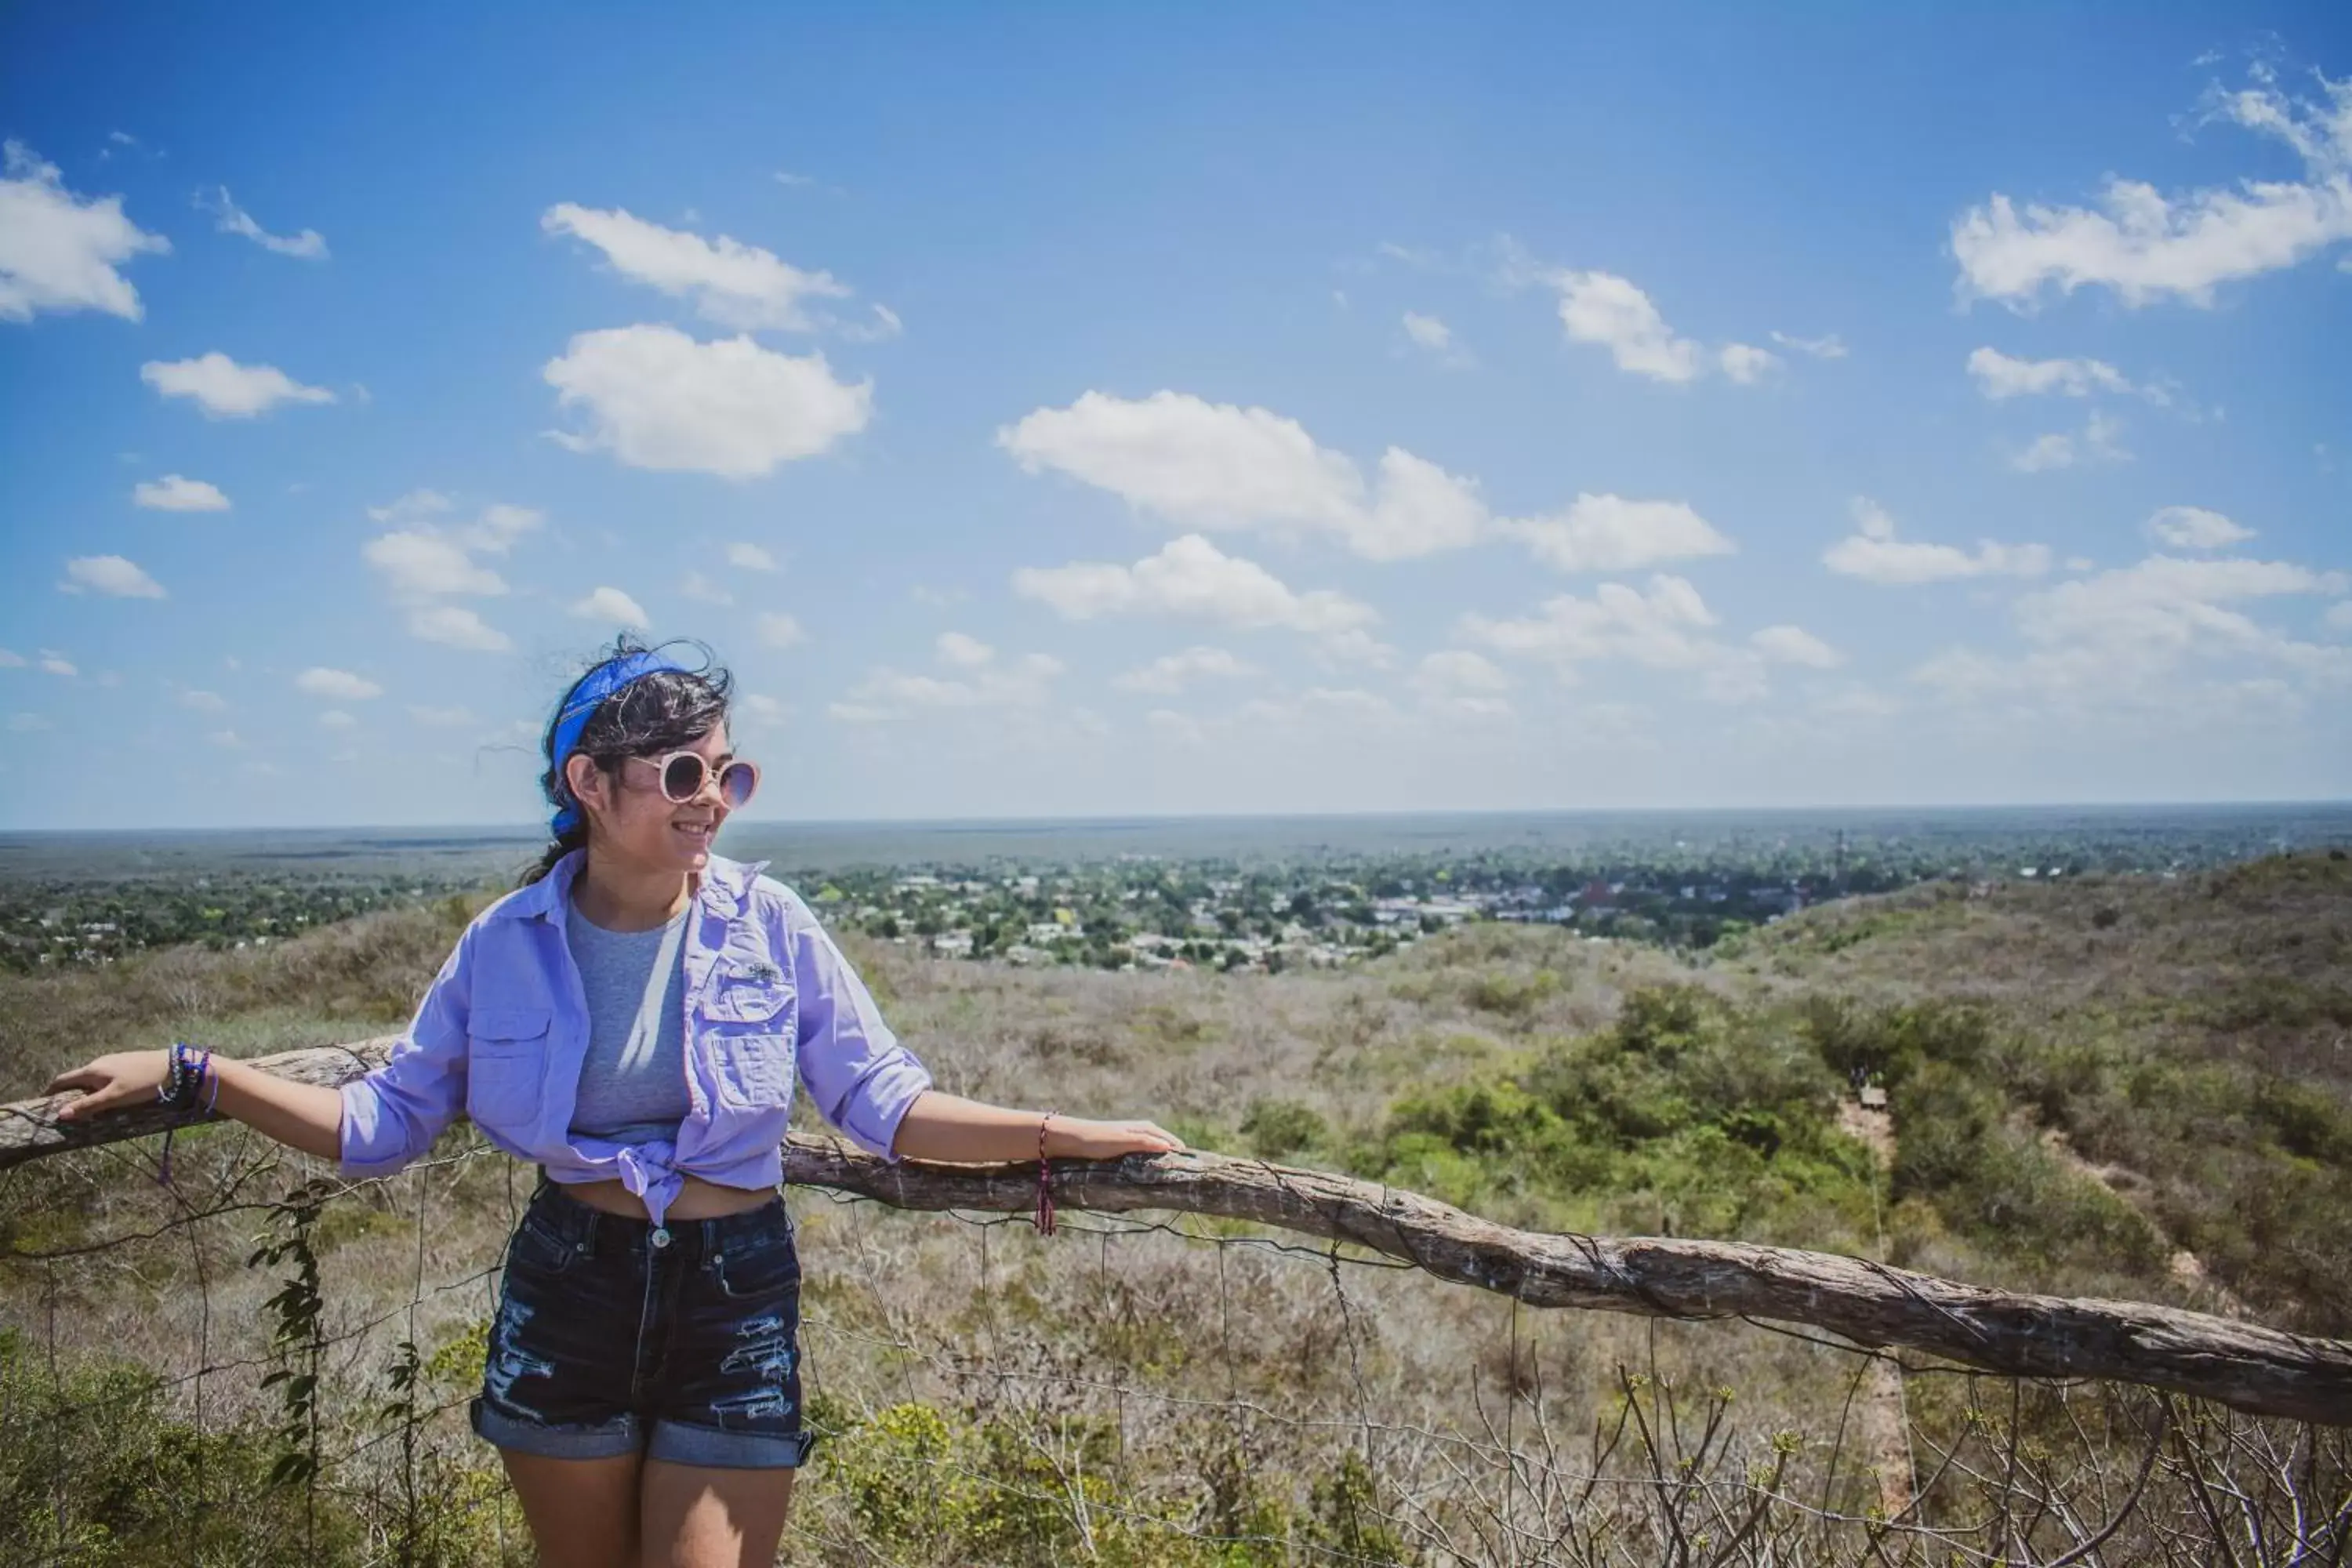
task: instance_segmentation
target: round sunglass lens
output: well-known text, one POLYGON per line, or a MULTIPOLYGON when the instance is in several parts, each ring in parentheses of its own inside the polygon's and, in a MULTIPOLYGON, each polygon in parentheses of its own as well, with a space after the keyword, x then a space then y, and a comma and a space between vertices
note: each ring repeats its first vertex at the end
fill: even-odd
POLYGON ((742 805, 751 798, 757 783, 757 771, 748 763, 738 762, 730 763, 719 773, 719 785, 722 797, 731 808, 742 805))
POLYGON ((690 752, 681 752, 670 758, 665 766, 662 777, 663 793, 674 802, 690 801, 701 790, 708 766, 699 755, 690 752))

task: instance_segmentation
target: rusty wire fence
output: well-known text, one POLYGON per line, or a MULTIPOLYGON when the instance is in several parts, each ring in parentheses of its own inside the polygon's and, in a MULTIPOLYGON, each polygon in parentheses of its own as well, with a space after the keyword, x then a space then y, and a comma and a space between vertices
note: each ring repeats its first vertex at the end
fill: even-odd
MULTIPOLYGON (((802 1249, 804 1416, 820 1438, 797 1486, 782 1561, 798 1563, 2191 1564, 2341 1564, 2352 1542, 2352 1432, 2264 1418, 2126 1384, 2008 1379, 1864 1349, 1791 1323, 1677 1323, 1523 1309, 1362 1249, 1230 1220, 1065 1211, 1053 1237, 1006 1213, 914 1213, 825 1187, 790 1189, 802 1249)), ((20 1563, 529 1563, 530 1545, 492 1454, 466 1431, 506 1240, 533 1178, 463 1130, 400 1176, 347 1183, 233 1126, 184 1133, 166 1184, 152 1140, 61 1153, 0 1174, 0 1559, 20 1563)))

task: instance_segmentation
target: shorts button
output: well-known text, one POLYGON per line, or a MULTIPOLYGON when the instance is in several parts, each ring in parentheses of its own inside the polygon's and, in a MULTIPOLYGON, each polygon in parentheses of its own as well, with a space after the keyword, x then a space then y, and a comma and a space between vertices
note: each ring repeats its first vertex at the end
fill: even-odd
POLYGON ((666 1226, 656 1226, 651 1232, 649 1237, 650 1245, 656 1249, 666 1248, 671 1242, 671 1236, 666 1226))

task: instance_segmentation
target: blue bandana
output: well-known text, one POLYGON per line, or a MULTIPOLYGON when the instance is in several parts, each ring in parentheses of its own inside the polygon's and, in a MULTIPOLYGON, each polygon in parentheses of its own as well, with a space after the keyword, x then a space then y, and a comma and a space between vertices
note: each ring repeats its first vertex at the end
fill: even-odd
POLYGON ((563 764, 578 746, 583 729, 604 700, 646 675, 665 670, 693 673, 688 668, 657 649, 625 654, 597 666, 580 680, 557 719, 551 750, 560 805, 551 818, 551 833, 558 838, 583 822, 581 807, 563 780, 563 764))

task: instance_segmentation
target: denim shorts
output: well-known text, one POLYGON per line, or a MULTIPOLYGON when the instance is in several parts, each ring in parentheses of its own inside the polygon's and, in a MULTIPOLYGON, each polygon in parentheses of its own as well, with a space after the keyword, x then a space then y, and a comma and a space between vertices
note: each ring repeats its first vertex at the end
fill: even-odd
POLYGON ((803 1429, 798 1332, 801 1273, 792 1226, 781 1195, 756 1209, 718 1218, 675 1221, 657 1230, 645 1219, 604 1214, 548 1184, 535 1192, 508 1248, 499 1310, 489 1332, 483 1391, 469 1405, 473 1430, 500 1448, 560 1458, 603 1458, 635 1453, 677 1463, 740 1469, 802 1466, 816 1435, 803 1429))

